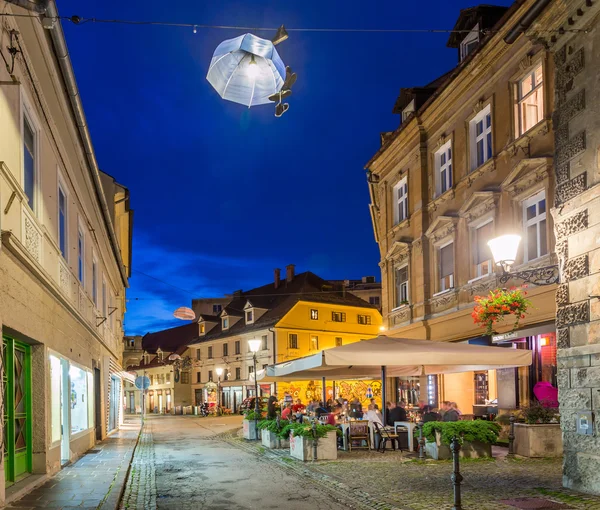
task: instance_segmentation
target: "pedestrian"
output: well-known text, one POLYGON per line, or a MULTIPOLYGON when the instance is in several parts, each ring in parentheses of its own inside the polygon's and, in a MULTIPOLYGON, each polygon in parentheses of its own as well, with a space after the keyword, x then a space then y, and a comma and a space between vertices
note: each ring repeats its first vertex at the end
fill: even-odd
POLYGON ((267 418, 270 419, 275 419, 276 417, 277 411, 276 413, 277 407, 277 398, 276 394, 274 394, 269 397, 267 405, 267 418))

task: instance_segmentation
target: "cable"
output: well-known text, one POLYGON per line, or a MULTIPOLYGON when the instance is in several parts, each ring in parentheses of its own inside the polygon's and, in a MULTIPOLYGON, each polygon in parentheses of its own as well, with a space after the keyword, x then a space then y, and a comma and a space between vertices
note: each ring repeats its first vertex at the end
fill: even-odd
MULTIPOLYGON (((276 32, 279 28, 267 27, 259 27, 224 25, 211 25, 192 23, 182 23, 159 21, 125 20, 117 19, 86 18, 74 15, 70 16, 47 17, 44 19, 67 21, 77 25, 82 25, 91 22, 109 24, 139 25, 160 26, 184 28, 192 28, 195 34, 197 29, 215 29, 249 31, 269 31, 276 32)), ((462 33, 469 33, 472 31, 465 29, 461 30, 451 29, 435 29, 403 28, 399 29, 335 28, 290 28, 286 27, 286 32, 341 33, 462 33)), ((562 29, 542 30, 539 32, 552 33, 559 33, 570 32, 574 33, 587 32, 585 29, 562 29)), ((5 13, 0 13, 0 16, 7 16, 40 19, 40 15, 5 13)), ((487 29, 480 31, 485 35, 501 32, 487 29)))
MULTIPOLYGON (((142 275, 159 282, 191 295, 196 295, 197 293, 181 288, 165 281, 140 271, 133 268, 131 268, 132 271, 142 275)), ((127 298, 127 300, 133 299, 138 300, 141 298, 127 298)), ((140 299, 144 299, 146 298, 142 298, 140 299)))

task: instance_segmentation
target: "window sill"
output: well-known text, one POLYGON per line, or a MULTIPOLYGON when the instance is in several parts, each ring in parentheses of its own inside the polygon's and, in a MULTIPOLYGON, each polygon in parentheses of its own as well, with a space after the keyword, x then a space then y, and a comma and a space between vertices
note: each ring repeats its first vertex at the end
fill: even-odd
POLYGON ((550 132, 551 128, 551 119, 542 119, 542 120, 525 132, 519 135, 515 133, 515 137, 512 143, 507 146, 503 151, 507 151, 513 156, 515 156, 520 148, 524 148, 528 145, 531 138, 540 135, 544 135, 550 132))
POLYGON ((437 292, 432 295, 432 297, 436 297, 450 292, 455 290, 455 288, 453 287, 442 291, 437 292))
POLYGON ((410 217, 409 217, 398 223, 395 223, 388 233, 391 235, 393 235, 400 230, 406 227, 410 227, 410 217))
POLYGON ((70 442, 78 439, 93 431, 93 427, 90 427, 90 428, 83 430, 73 434, 70 434, 69 440, 70 442))
POLYGON ((455 196, 454 186, 449 189, 443 193, 434 197, 428 205, 428 210, 435 210, 437 207, 437 205, 443 203, 448 200, 452 200, 455 196))
POLYGON ((465 182, 469 188, 476 179, 482 175, 487 172, 491 172, 495 171, 496 167, 496 156, 492 155, 489 159, 479 166, 470 170, 466 177, 461 180, 461 183, 465 182))
POLYGON ((390 312, 392 313, 396 311, 398 311, 410 306, 410 303, 406 303, 408 304, 403 304, 397 307, 393 308, 390 312))
POLYGON ((468 280, 467 284, 470 284, 478 281, 489 277, 493 275, 495 273, 487 273, 489 274, 482 275, 469 280, 468 280))

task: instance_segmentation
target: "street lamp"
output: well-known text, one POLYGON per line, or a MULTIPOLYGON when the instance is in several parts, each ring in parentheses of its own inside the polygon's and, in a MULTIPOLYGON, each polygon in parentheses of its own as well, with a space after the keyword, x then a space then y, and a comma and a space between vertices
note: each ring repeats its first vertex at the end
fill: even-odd
POLYGON ((502 269, 499 279, 500 283, 505 283, 512 278, 520 279, 525 282, 532 283, 536 285, 549 285, 559 283, 560 276, 558 265, 551 265, 513 272, 510 272, 510 268, 515 262, 519 244, 521 240, 520 235, 509 234, 497 237, 488 241, 488 245, 491 251, 496 265, 502 269))
POLYGON ((253 355, 253 363, 254 367, 253 372, 254 372, 255 392, 255 439, 259 440, 258 439, 258 416, 260 412, 259 405, 258 385, 257 376, 257 353, 260 349, 263 340, 257 339, 252 339, 248 341, 250 350, 253 355))
POLYGON ((223 368, 219 367, 218 366, 215 370, 217 375, 218 380, 217 383, 217 416, 220 416, 221 412, 221 407, 220 409, 221 404, 220 383, 221 377, 223 374, 223 368))

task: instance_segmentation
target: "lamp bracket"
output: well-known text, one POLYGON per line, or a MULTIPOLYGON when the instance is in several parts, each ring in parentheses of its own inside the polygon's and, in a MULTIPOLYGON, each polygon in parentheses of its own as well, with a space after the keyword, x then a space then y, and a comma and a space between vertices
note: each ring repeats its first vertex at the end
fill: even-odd
POLYGON ((512 279, 517 279, 539 286, 556 284, 560 282, 559 265, 550 265, 536 268, 513 272, 507 272, 505 268, 499 277, 499 281, 503 284, 512 279))

